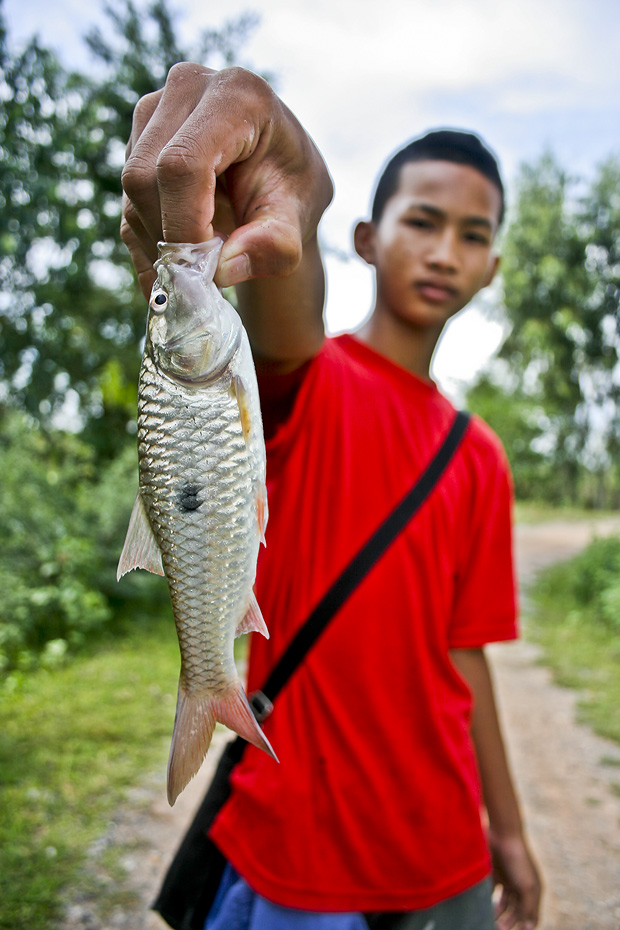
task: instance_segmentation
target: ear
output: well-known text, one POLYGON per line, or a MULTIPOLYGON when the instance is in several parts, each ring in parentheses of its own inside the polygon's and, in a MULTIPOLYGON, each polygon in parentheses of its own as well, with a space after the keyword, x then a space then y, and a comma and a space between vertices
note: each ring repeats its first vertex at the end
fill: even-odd
POLYGON ((376 228, 373 222, 369 221, 359 221, 354 230, 354 246, 357 253, 364 261, 371 265, 376 265, 375 238, 376 228))
POLYGON ((490 258, 489 264, 482 288, 486 287, 491 284, 499 267, 501 261, 500 256, 496 254, 492 254, 490 258))

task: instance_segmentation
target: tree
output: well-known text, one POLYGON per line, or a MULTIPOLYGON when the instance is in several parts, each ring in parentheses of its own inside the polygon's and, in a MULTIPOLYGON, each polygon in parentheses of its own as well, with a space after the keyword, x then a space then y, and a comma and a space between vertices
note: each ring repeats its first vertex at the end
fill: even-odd
POLYGON ((522 166, 516 188, 516 205, 503 247, 503 307, 511 326, 495 366, 470 393, 470 403, 491 410, 491 423, 504 439, 513 465, 518 493, 541 495, 555 502, 611 503, 618 491, 618 473, 612 466, 619 439, 618 374, 618 339, 615 322, 618 307, 620 214, 617 201, 618 163, 612 160, 602 167, 584 196, 577 198, 578 179, 568 177, 552 155, 546 153, 535 164, 522 166), (499 415, 490 398, 493 390, 503 393, 510 415, 499 415))
POLYGON ((230 63, 256 20, 244 15, 219 31, 205 30, 194 49, 183 48, 176 35, 173 16, 164 0, 140 10, 131 0, 119 0, 106 6, 111 35, 95 29, 86 41, 102 73, 101 81, 66 72, 53 55, 34 38, 19 55, 10 49, 4 24, 0 23, 0 82, 4 104, 0 127, 0 146, 3 169, 0 181, 0 204, 10 218, 0 240, 0 334, 3 344, 0 377, 3 403, 27 409, 46 429, 73 408, 77 414, 84 438, 106 459, 122 445, 135 415, 139 350, 145 327, 145 308, 118 232, 120 216, 120 172, 133 109, 140 96, 162 86, 168 68, 177 61, 188 58, 217 65, 230 63))

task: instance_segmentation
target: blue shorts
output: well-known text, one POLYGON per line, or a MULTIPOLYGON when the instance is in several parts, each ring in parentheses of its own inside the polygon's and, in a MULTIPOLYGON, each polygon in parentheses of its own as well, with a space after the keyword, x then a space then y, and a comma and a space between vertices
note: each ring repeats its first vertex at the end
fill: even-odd
POLYGON ((210 913, 204 925, 204 930, 370 930, 457 930, 494 930, 495 926, 491 897, 492 893, 491 879, 487 879, 470 889, 431 908, 413 912, 375 913, 365 915, 359 912, 331 913, 298 910, 277 905, 255 893, 228 863, 223 876, 210 913))

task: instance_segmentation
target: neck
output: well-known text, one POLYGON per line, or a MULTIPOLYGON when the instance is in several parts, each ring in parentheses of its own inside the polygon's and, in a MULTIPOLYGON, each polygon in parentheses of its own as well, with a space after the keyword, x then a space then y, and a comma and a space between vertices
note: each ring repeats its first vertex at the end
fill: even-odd
POLYGON ((409 324, 393 316, 385 317, 375 311, 370 318, 356 334, 359 339, 384 356, 419 377, 430 380, 430 368, 432 356, 440 336, 442 328, 414 328, 409 324))

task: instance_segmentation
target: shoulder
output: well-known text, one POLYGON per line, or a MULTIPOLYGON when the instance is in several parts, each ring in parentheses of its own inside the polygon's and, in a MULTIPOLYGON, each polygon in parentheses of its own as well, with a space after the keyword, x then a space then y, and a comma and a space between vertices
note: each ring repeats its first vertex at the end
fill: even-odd
POLYGON ((473 508, 471 519, 475 525, 479 519, 486 519, 490 510, 503 509, 510 510, 514 496, 513 478, 509 462, 501 441, 495 432, 478 415, 472 414, 467 432, 461 447, 459 473, 473 508))
POLYGON ((501 469, 509 470, 508 459, 503 445, 499 437, 489 425, 476 414, 470 414, 470 421, 465 448, 475 462, 488 465, 494 464, 501 469))

